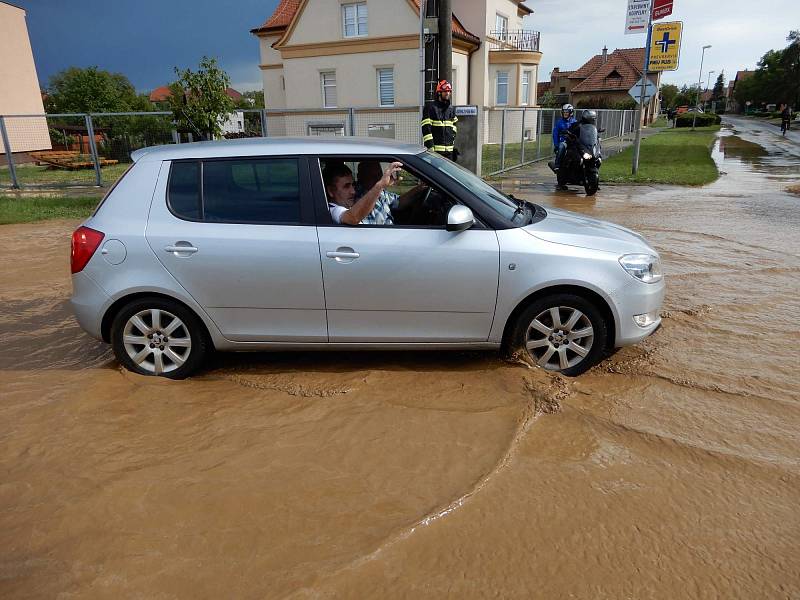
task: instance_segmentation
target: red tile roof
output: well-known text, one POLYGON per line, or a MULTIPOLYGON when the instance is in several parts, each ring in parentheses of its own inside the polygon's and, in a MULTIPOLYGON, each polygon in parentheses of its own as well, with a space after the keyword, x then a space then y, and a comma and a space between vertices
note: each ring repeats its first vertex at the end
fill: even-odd
MULTIPOLYGON (((295 15, 300 5, 302 0, 281 0, 272 15, 259 27, 251 30, 251 33, 266 33, 273 32, 278 33, 288 27, 295 15)), ((467 31, 458 19, 454 13, 453 18, 453 34, 455 38, 474 43, 480 43, 479 37, 467 31)), ((420 0, 411 0, 419 12, 420 0)))
POLYGON ((543 82, 537 82, 537 98, 552 90, 552 86, 551 82, 547 81, 543 82))
POLYGON ((603 63, 603 55, 594 56, 570 76, 570 79, 581 79, 583 80, 572 88, 572 92, 596 92, 620 90, 629 90, 641 77, 645 48, 631 48, 629 49, 618 49, 607 55, 607 60, 603 63))
MULTIPOLYGON (((149 96, 150 102, 162 102, 167 100, 171 97, 172 93, 168 86, 161 86, 151 91, 149 96)), ((239 100, 242 96, 242 94, 233 88, 228 87, 226 90, 226 95, 233 100, 239 100)))

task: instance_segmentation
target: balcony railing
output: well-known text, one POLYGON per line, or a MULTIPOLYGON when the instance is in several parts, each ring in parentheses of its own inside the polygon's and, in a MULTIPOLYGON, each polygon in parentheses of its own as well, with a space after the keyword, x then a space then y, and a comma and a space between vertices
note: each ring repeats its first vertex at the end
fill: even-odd
POLYGON ((490 50, 505 51, 539 51, 540 32, 531 30, 500 30, 490 32, 486 40, 490 50))

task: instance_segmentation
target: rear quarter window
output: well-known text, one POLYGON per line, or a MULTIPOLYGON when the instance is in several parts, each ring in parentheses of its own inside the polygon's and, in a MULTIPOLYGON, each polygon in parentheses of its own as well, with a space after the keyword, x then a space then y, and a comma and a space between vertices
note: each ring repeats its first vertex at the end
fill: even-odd
POLYGON ((200 163, 196 161, 189 162, 172 162, 168 185, 168 205, 172 212, 180 218, 191 220, 200 220, 202 216, 200 192, 200 163))

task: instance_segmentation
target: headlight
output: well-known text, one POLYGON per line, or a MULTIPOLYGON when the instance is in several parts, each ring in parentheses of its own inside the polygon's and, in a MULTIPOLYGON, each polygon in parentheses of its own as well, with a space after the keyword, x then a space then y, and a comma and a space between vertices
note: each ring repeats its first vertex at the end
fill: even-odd
POLYGON ((583 156, 583 158, 584 160, 588 160, 592 158, 592 155, 588 153, 584 153, 583 156))
POLYGON ((657 255, 645 254, 630 254, 620 257, 619 262, 621 265, 630 275, 643 282, 648 283, 655 283, 661 281, 663 276, 660 259, 657 255))

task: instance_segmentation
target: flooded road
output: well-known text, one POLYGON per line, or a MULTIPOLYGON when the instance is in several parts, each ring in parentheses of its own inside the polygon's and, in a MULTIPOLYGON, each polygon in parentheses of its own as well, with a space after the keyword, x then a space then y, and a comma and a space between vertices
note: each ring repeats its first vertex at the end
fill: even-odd
POLYGON ((504 182, 506 189, 536 202, 614 221, 642 232, 663 255, 668 287, 662 330, 641 345, 618 352, 579 379, 567 379, 502 361, 495 353, 311 353, 220 356, 200 376, 181 382, 139 377, 119 369, 107 348, 82 333, 69 314, 68 237, 76 223, 62 222, 0 227, 0 259, 0 597, 5 598, 619 598, 800 598, 800 348, 800 199, 785 190, 800 179, 800 157, 766 132, 735 123, 714 152, 724 176, 706 188, 604 187, 594 199, 521 180, 504 182))

